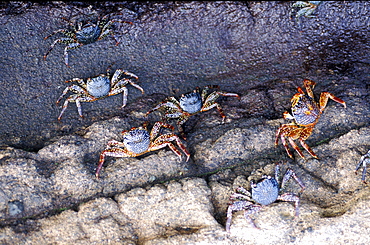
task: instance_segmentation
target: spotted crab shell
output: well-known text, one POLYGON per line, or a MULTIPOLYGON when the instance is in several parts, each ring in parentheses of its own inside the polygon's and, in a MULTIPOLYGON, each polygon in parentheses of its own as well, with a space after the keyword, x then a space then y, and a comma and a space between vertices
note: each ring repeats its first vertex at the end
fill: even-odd
POLYGON ((123 142, 127 150, 136 154, 139 154, 144 152, 149 148, 150 142, 150 136, 147 130, 143 129, 134 129, 136 130, 129 131, 124 134, 123 142))
POLYGON ((256 184, 255 186, 252 186, 252 199, 256 201, 258 203, 264 205, 268 205, 276 201, 278 197, 279 193, 279 188, 278 183, 275 178, 269 177, 265 179, 264 179, 256 184))
POLYGON ((111 88, 110 85, 110 81, 108 77, 102 74, 96 77, 88 79, 87 82, 87 90, 89 94, 97 98, 107 96, 109 93, 111 88))
POLYGON ((200 111, 202 107, 202 102, 200 94, 197 92, 191 92, 193 93, 188 93, 181 96, 179 103, 180 103, 180 107, 185 111, 192 114, 200 111))

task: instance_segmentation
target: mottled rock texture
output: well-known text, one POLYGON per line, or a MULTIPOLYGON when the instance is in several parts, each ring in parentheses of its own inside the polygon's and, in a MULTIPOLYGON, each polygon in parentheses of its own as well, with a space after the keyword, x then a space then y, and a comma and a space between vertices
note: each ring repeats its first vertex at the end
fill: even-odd
MULTIPOLYGON (((332 1, 320 3, 312 17, 295 18, 291 2, 273 1, 249 2, 101 2, 97 3, 77 2, 48 2, 44 3, 4 2, 0 4, 1 41, 0 90, 0 244, 369 244, 370 193, 368 184, 361 182, 361 176, 354 173, 360 159, 370 148, 369 14, 370 6, 366 1, 332 1), (149 122, 149 128, 161 118, 160 111, 145 117, 146 112, 168 96, 179 98, 181 94, 209 84, 220 86, 220 90, 239 94, 241 98, 222 97, 217 100, 227 116, 224 124, 216 108, 193 116, 183 125, 188 140, 183 141, 191 154, 190 161, 180 160, 168 147, 136 158, 106 158, 99 180, 94 177, 100 154, 110 139, 122 141, 121 131, 149 122), (280 163, 283 170, 292 167, 306 187, 300 197, 301 214, 295 218, 293 204, 285 202, 273 203, 252 216, 259 229, 253 228, 240 211, 233 214, 230 235, 225 232, 226 212, 230 196, 239 185, 250 188, 250 180, 265 174, 273 174, 275 163, 280 163), (281 124, 290 122, 281 115, 290 108, 290 100, 304 79, 314 80, 318 85, 313 89, 317 101, 321 92, 330 92, 347 102, 347 108, 330 100, 307 143, 320 158, 313 158, 305 151, 306 160, 301 159, 294 151, 295 159, 290 159, 281 143, 274 145, 276 131, 281 124), (70 103, 61 121, 56 120, 62 108, 54 103, 69 84, 63 82, 76 77, 86 79, 105 72, 109 64, 114 69, 122 68, 139 76, 138 84, 146 91, 144 95, 128 84, 128 105, 121 110, 122 96, 118 95, 82 105, 84 119, 79 117, 74 103, 70 103), (115 33, 121 43, 117 47, 111 37, 69 51, 69 68, 63 63, 64 44, 57 44, 45 61, 43 56, 54 40, 62 36, 58 34, 44 41, 44 38, 54 31, 68 26, 68 22, 89 13, 99 14, 118 13, 121 19, 132 21, 133 25, 115 23, 115 33)), ((296 194, 300 188, 292 182, 286 189, 296 194)))

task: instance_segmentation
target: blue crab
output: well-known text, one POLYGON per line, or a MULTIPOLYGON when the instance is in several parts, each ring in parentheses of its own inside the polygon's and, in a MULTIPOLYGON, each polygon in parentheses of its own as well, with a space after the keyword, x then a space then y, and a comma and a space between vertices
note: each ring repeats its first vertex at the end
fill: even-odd
POLYGON ((286 137, 291 145, 304 160, 305 158, 302 152, 294 141, 298 139, 303 148, 309 152, 314 158, 318 158, 311 148, 304 141, 312 134, 313 130, 325 108, 329 99, 329 98, 341 104, 346 108, 346 103, 329 92, 322 92, 319 100, 319 104, 315 103, 314 96, 312 89, 316 84, 316 82, 306 79, 303 82, 307 92, 307 96, 299 86, 298 91, 291 99, 292 115, 287 111, 283 113, 283 118, 293 120, 295 121, 289 124, 284 124, 280 126, 276 133, 275 146, 278 146, 279 136, 283 144, 289 157, 293 159, 293 155, 290 151, 285 139, 286 137))
POLYGON ((357 176, 357 172, 361 166, 363 167, 362 178, 362 182, 366 184, 367 184, 366 180, 367 164, 370 164, 370 149, 366 154, 362 156, 359 163, 356 168, 355 173, 357 176))
POLYGON ((54 35, 58 33, 63 33, 66 37, 62 37, 55 40, 51 45, 49 49, 44 56, 44 61, 48 55, 57 43, 62 43, 67 45, 64 50, 64 57, 65 63, 69 68, 68 59, 68 50, 75 49, 85 45, 93 43, 104 38, 108 35, 112 35, 115 40, 118 46, 119 42, 114 35, 112 27, 113 23, 116 22, 132 24, 132 22, 115 19, 110 19, 110 15, 105 15, 100 19, 99 17, 95 24, 91 21, 77 21, 74 24, 70 23, 70 28, 64 29, 60 29, 53 32, 49 35, 44 38, 45 40, 54 35))
POLYGON ((151 113, 161 108, 165 108, 165 114, 163 120, 174 119, 178 119, 177 123, 178 129, 184 139, 186 139, 183 130, 182 125, 192 116, 198 113, 207 111, 215 107, 217 108, 222 118, 222 122, 223 124, 226 117, 220 105, 216 101, 219 96, 237 97, 239 100, 240 98, 239 94, 225 92, 221 91, 214 91, 208 95, 208 89, 217 89, 220 87, 217 85, 209 85, 204 87, 201 92, 198 86, 194 91, 184 94, 182 94, 179 101, 174 97, 170 97, 166 99, 160 103, 155 107, 147 112, 146 115, 147 116, 151 113))
POLYGON ((167 124, 163 122, 158 121, 154 125, 149 134, 147 127, 148 124, 146 123, 141 127, 135 127, 128 130, 122 131, 123 138, 123 142, 121 142, 114 140, 109 141, 104 151, 101 153, 98 166, 96 170, 96 178, 99 178, 99 174, 103 166, 104 162, 106 156, 117 157, 137 157, 149 152, 158 150, 163 148, 167 146, 181 159, 182 154, 175 146, 171 141, 175 141, 179 147, 184 153, 187 157, 186 161, 189 161, 190 154, 187 150, 185 146, 181 141, 180 138, 173 133, 160 134, 160 129, 163 127, 173 130, 175 128, 171 125, 167 124))
POLYGON ((258 228, 253 221, 249 216, 259 211, 262 207, 273 203, 278 200, 282 201, 293 202, 295 203, 295 216, 297 217, 299 214, 299 203, 300 199, 296 194, 290 193, 281 193, 285 186, 286 182, 293 177, 295 181, 299 184, 301 188, 302 193, 305 187, 301 180, 297 177, 292 168, 288 168, 282 179, 281 185, 279 187, 279 181, 280 169, 279 164, 276 164, 275 171, 275 177, 264 175, 258 182, 251 181, 251 193, 243 187, 238 187, 235 192, 230 197, 230 202, 227 211, 226 231, 230 232, 231 221, 232 219, 232 215, 234 211, 244 211, 244 216, 251 224, 254 228, 258 228))
POLYGON ((68 97, 65 101, 60 114, 57 120, 61 120, 61 118, 68 105, 69 102, 75 102, 78 110, 79 115, 83 118, 81 105, 80 102, 91 102, 105 98, 116 94, 123 93, 123 103, 122 108, 126 106, 127 101, 127 97, 128 91, 126 87, 129 84, 138 89, 144 94, 144 90, 137 84, 128 78, 122 78, 123 75, 133 78, 138 79, 136 75, 130 72, 118 68, 112 76, 110 67, 108 67, 106 74, 100 74, 94 77, 89 78, 85 81, 79 78, 75 78, 65 82, 77 82, 78 84, 74 84, 65 88, 62 94, 58 99, 56 103, 58 104, 65 95, 70 91, 74 93, 68 97))

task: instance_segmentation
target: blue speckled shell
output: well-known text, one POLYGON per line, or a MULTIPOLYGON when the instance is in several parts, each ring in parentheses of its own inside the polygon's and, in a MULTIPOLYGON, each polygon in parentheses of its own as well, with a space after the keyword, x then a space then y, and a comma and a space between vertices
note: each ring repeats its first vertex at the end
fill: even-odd
POLYGON ((101 75, 87 80, 87 90, 89 94, 97 98, 106 96, 107 94, 108 96, 111 87, 110 86, 110 82, 109 78, 103 75, 101 75))
POLYGON ((180 102, 180 107, 185 111, 192 114, 200 111, 202 107, 202 102, 200 94, 197 92, 191 92, 193 93, 188 93, 183 95, 180 99, 179 104, 180 102))
POLYGON ((81 29, 81 30, 76 32, 76 39, 77 39, 79 43, 85 44, 89 44, 94 42, 97 41, 101 33, 101 29, 97 26, 91 25, 90 26, 86 26, 81 29))
POLYGON ((297 124, 300 125, 307 125, 313 123, 318 119, 320 112, 318 107, 316 103, 309 97, 305 95, 304 95, 299 98, 299 99, 296 104, 292 108, 292 113, 294 117, 297 124), (309 112, 309 114, 306 113, 309 112))
POLYGON ((278 199, 279 189, 278 182, 273 178, 269 178, 271 179, 263 179, 260 183, 259 181, 255 187, 252 186, 252 199, 256 201, 258 203, 264 205, 268 205, 276 201, 277 197, 278 199))
POLYGON ((149 147, 150 143, 150 136, 148 132, 146 130, 142 129, 136 129, 125 133, 124 136, 123 142, 127 150, 134 153, 139 154, 146 151, 149 147))

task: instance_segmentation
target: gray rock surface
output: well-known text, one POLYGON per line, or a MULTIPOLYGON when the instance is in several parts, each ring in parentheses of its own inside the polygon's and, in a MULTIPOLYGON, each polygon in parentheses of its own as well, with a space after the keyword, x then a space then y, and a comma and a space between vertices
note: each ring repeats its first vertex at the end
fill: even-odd
MULTIPOLYGON (((0 120, 0 244, 369 244, 370 189, 354 171, 360 159, 370 148, 369 43, 369 4, 364 1, 326 2, 319 5, 313 18, 291 18, 291 2, 213 2, 117 3, 105 2, 89 7, 83 3, 50 2, 43 4, 14 2, 0 5, 1 54, 0 120), (224 125, 216 109, 193 116, 184 126, 187 139, 184 143, 191 154, 190 161, 180 160, 168 147, 136 158, 106 158, 99 180, 95 178, 95 169, 107 142, 112 139, 122 141, 121 131, 150 122, 150 127, 161 118, 159 112, 143 117, 148 110, 168 96, 179 96, 195 87, 218 83, 222 90, 240 94, 241 99, 223 98, 218 99, 227 117, 224 125), (249 181, 264 174, 272 174, 275 163, 281 163, 283 168, 292 167, 307 187, 301 195, 301 215, 295 219, 292 203, 277 202, 265 207, 252 217, 259 229, 254 229, 241 212, 234 212, 230 235, 225 232, 226 212, 230 196, 239 185, 250 188, 249 181), (330 100, 307 143, 320 158, 315 160, 305 151, 306 160, 288 157, 281 143, 275 148, 275 133, 280 125, 289 122, 281 116, 290 106, 290 100, 306 77, 317 82, 314 92, 317 100, 320 93, 327 91, 346 101, 347 108, 330 100), (82 105, 85 118, 80 120, 74 104, 70 103, 60 123, 57 119, 61 108, 54 103, 67 85, 63 82, 74 77, 87 78, 104 72, 111 63, 115 69, 124 68, 138 75, 144 94, 129 85, 128 105, 121 110, 122 97, 118 95, 82 105), (114 40, 107 38, 69 52, 71 69, 63 64, 63 45, 57 45, 44 62, 42 57, 56 37, 44 40, 45 36, 67 24, 62 18, 93 12, 120 12, 125 20, 134 21, 133 25, 119 25, 116 33, 122 44, 114 47, 114 40)), ((299 187, 292 182, 286 189, 297 194, 299 187)))

